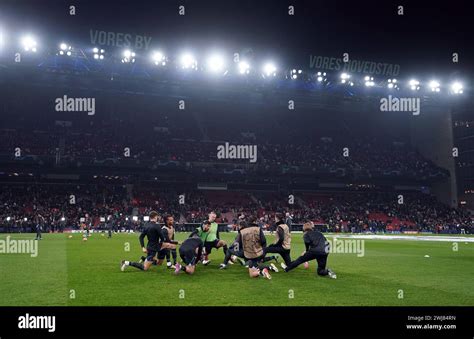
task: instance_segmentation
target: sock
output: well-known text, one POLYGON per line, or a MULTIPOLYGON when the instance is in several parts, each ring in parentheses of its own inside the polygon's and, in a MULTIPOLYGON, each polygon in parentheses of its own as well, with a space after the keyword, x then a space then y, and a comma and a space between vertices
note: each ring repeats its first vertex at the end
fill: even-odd
POLYGON ((224 253, 227 253, 228 249, 228 246, 226 245, 223 246, 224 253))
POLYGON ((133 262, 129 262, 129 264, 127 265, 135 267, 141 270, 144 270, 144 265, 140 263, 133 262))

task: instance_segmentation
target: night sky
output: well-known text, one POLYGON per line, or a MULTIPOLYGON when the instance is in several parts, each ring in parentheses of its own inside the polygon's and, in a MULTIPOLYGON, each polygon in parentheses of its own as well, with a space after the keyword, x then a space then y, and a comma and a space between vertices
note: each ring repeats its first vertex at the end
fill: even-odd
POLYGON ((0 0, 0 27, 7 31, 6 37, 32 32, 42 41, 54 45, 63 40, 90 45, 90 30, 107 31, 152 36, 152 47, 159 47, 174 56, 184 49, 202 53, 210 49, 221 49, 232 53, 246 48, 252 49, 257 59, 271 58, 281 65, 309 67, 310 54, 340 58, 345 51, 354 59, 396 64, 400 65, 400 76, 443 77, 461 76, 465 80, 470 78, 474 68, 472 14, 468 11, 470 1, 446 1, 442 3, 423 1, 337 1, 295 0, 291 1, 209 0, 130 0, 126 1, 62 0, 0 0), (459 52, 459 64, 454 65, 451 60, 452 52, 459 52), (178 5, 186 6, 186 16, 178 16, 178 5), (69 16, 68 8, 71 4, 76 6, 76 16, 69 16), (405 16, 397 15, 397 5, 404 5, 405 16), (295 15, 290 17, 287 13, 289 4, 295 6, 295 15))

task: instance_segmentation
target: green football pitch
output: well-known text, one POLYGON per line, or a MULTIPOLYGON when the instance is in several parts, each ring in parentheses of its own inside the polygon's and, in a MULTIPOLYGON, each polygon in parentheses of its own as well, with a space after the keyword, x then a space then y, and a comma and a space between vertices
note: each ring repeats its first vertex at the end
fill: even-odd
MULTIPOLYGON (((136 261, 142 255, 138 240, 138 234, 116 234, 110 239, 95 232, 86 242, 79 234, 45 234, 38 246, 38 255, 0 253, 0 306, 9 306, 198 306, 337 306, 356 305, 379 306, 418 306, 474 305, 474 242, 451 242, 400 240, 365 240, 364 255, 341 253, 330 253, 327 265, 337 273, 337 280, 316 276, 316 263, 311 261, 309 269, 304 269, 303 265, 288 273, 272 273, 272 280, 250 278, 245 268, 238 264, 228 266, 226 270, 217 269, 223 258, 222 250, 215 251, 210 255, 211 263, 207 266, 198 265, 194 276, 182 274, 176 276, 164 266, 153 266, 149 272, 143 272, 129 266, 123 273, 119 268, 121 259, 136 261)), ((292 259, 296 258, 304 249, 302 234, 293 234, 292 259)), ((33 234, 0 235, 0 240, 5 243, 7 239, 35 239, 33 234)), ((221 233, 222 238, 230 243, 235 236, 231 233, 221 233)), ((183 240, 188 234, 178 233, 177 240, 183 240)), ((266 240, 273 241, 273 237, 269 235, 266 240)))

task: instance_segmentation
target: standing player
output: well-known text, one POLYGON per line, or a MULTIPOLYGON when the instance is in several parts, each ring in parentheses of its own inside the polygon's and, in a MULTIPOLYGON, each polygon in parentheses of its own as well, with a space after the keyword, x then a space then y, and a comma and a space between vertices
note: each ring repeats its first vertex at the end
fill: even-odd
POLYGON ((210 261, 208 257, 213 248, 219 249, 217 248, 223 247, 224 253, 227 253, 227 243, 224 241, 219 239, 219 234, 218 225, 215 221, 217 216, 215 212, 211 211, 208 217, 208 221, 210 222, 210 226, 208 231, 203 231, 202 228, 198 228, 198 234, 203 242, 205 251, 204 260, 201 262, 205 265, 209 265, 210 261))
POLYGON ((238 242, 241 243, 245 258, 248 260, 249 268, 248 267, 250 277, 257 277, 262 276, 268 279, 272 279, 269 271, 269 267, 259 263, 265 258, 264 249, 266 245, 266 240, 262 230, 256 223, 258 218, 251 216, 253 217, 249 217, 249 224, 244 226, 239 232, 238 242))
MULTIPOLYGON (((162 228, 163 231, 166 232, 169 240, 174 241, 175 230, 174 227, 174 219, 172 215, 169 215, 165 216, 165 224, 162 228)), ((167 268, 171 268, 174 269, 177 262, 177 255, 176 246, 173 247, 175 248, 166 249, 166 254, 165 254, 167 262, 167 268), (170 257, 172 256, 173 260, 173 263, 171 263, 170 257)))
MULTIPOLYGON (((141 270, 147 271, 151 266, 155 260, 155 257, 162 248, 163 245, 167 245, 176 244, 175 242, 171 243, 169 241, 158 223, 158 219, 159 215, 156 211, 152 211, 149 215, 149 222, 146 223, 142 232, 139 238, 140 243, 143 252, 147 254, 144 263, 137 262, 133 262, 122 260, 121 265, 121 270, 124 271, 127 266, 132 266, 141 270), (144 245, 144 239, 146 235, 148 241, 147 246, 144 245)), ((161 262, 164 258, 164 254, 161 260, 161 262)), ((158 262, 161 263, 159 258, 158 262)))
POLYGON ((35 225, 36 231, 36 240, 42 240, 42 232, 44 221, 43 217, 40 215, 38 215, 37 222, 36 227, 35 225))
MULTIPOLYGON (((179 249, 179 253, 183 263, 183 265, 176 263, 175 268, 175 274, 179 274, 180 272, 184 272, 191 275, 194 274, 197 262, 201 259, 204 243, 199 235, 198 230, 195 230, 181 245, 179 249)), ((205 221, 201 228, 205 231, 208 231, 211 223, 209 221, 205 221)))
POLYGON ((279 253, 285 262, 280 264, 284 268, 291 263, 290 250, 291 252, 291 236, 290 229, 283 219, 284 217, 282 213, 275 213, 275 219, 276 225, 273 227, 276 231, 276 241, 264 250, 265 254, 268 253, 279 253))
POLYGON ((310 221, 303 224, 303 229, 304 235, 303 239, 306 247, 306 251, 299 258, 292 262, 287 267, 283 267, 286 273, 302 264, 315 259, 318 265, 317 270, 317 274, 321 276, 328 276, 333 279, 337 278, 336 274, 331 270, 326 268, 327 258, 329 253, 330 247, 329 243, 322 233, 314 229, 314 223, 310 221))

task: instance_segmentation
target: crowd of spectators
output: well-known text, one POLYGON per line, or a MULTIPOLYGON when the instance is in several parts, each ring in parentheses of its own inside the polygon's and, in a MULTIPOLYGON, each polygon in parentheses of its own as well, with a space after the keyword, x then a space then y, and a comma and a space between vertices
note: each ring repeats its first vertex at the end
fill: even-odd
POLYGON ((118 131, 114 128, 106 127, 94 131, 59 133, 34 131, 27 133, 11 130, 0 134, 0 155, 14 157, 16 148, 21 148, 21 156, 16 160, 20 160, 26 156, 48 156, 56 158, 64 164, 81 164, 88 163, 99 164, 110 160, 117 166, 133 163, 151 166, 160 162, 178 162, 185 167, 197 163, 236 164, 245 165, 246 170, 258 170, 271 171, 287 169, 295 171, 317 171, 340 176, 348 175, 397 177, 402 176, 413 178, 442 178, 448 176, 448 172, 437 166, 407 145, 391 141, 374 139, 359 139, 354 142, 335 137, 315 139, 310 143, 289 143, 249 142, 250 146, 257 145, 257 162, 252 164, 248 159, 218 159, 217 152, 218 146, 224 144, 220 141, 202 141, 176 138, 165 133, 149 132, 134 132, 118 131))
POLYGON ((144 222, 144 217, 152 210, 156 210, 162 215, 173 214, 178 224, 201 223, 212 209, 218 213, 220 223, 227 224, 235 223, 240 216, 257 215, 265 227, 271 227, 275 213, 280 212, 286 213, 293 224, 300 224, 307 220, 312 220, 325 231, 338 232, 399 232, 474 233, 474 217, 466 210, 451 208, 439 202, 431 195, 420 193, 405 193, 401 204, 400 194, 394 192, 386 193, 376 192, 316 193, 299 195, 291 205, 288 201, 288 195, 280 193, 232 192, 219 192, 191 190, 178 191, 136 186, 131 190, 119 185, 74 185, 40 184, 30 185, 22 184, 0 185, 0 229, 4 232, 28 232, 39 223, 44 224, 45 231, 61 232, 67 229, 83 229, 87 227, 99 229, 113 228, 115 230, 138 230, 144 222))

